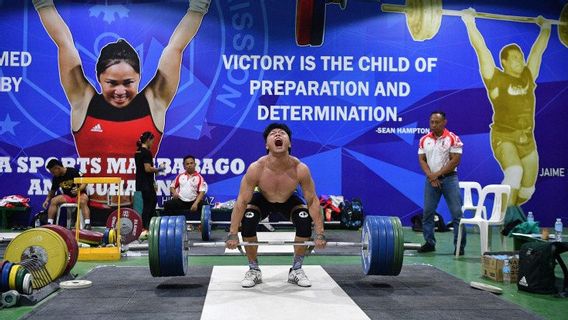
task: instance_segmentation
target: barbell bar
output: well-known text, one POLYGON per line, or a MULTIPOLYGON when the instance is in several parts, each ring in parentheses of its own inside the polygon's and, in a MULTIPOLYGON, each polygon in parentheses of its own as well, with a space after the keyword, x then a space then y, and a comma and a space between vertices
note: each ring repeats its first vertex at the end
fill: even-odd
MULTIPOLYGON (((270 241, 244 242, 239 242, 236 246, 258 246, 269 245, 267 246, 276 245, 282 245, 305 246, 314 246, 316 245, 314 241, 307 241, 299 242, 284 240, 274 240, 270 241)), ((226 242, 188 242, 188 247, 226 247, 226 242)), ((349 247, 364 247, 367 245, 361 242, 327 242, 326 246, 349 247)))
MULTIPOLYGON (((362 271, 367 275, 398 275, 402 267, 404 250, 415 250, 419 248, 420 244, 405 244, 402 226, 399 217, 367 216, 363 224, 361 242, 327 242, 328 246, 344 247, 348 246, 361 248, 362 271)), ((189 248, 194 247, 224 247, 226 242, 189 242, 187 234, 185 216, 162 216, 152 218, 149 227, 148 247, 149 253, 149 264, 151 273, 154 277, 177 276, 183 276, 187 274, 188 270, 189 248)), ((240 242, 239 246, 276 245, 315 246, 315 241, 298 242, 291 241, 263 241, 259 242, 240 242)))
MULTIPOLYGON (((231 225, 230 221, 213 221, 211 217, 211 207, 208 205, 203 205, 201 212, 201 221, 191 220, 187 220, 185 224, 201 224, 201 235, 203 241, 209 241, 211 234, 211 229, 212 225, 231 225)), ((259 224, 264 225, 293 225, 293 223, 288 221, 279 221, 277 222, 259 222, 259 224)), ((330 224, 337 225, 342 223, 339 221, 325 221, 324 224, 330 224)))
MULTIPOLYGON (((210 238, 212 225, 229 225, 232 223, 229 221, 210 221, 208 224, 205 219, 200 221, 194 220, 186 220, 186 224, 202 224, 201 230, 202 240, 205 241, 209 241, 210 238)), ((258 223, 259 225, 276 226, 280 225, 287 226, 291 226, 294 224, 289 221, 265 222, 262 221, 258 223)), ((341 224, 341 221, 324 221, 324 225, 337 225, 341 224)))
MULTIPOLYGON (((442 4, 442 0, 406 0, 404 5, 381 3, 381 8, 382 12, 401 13, 405 14, 408 29, 414 41, 422 41, 431 39, 438 33, 443 15, 461 17, 465 15, 464 11, 457 10, 443 9, 442 4)), ((473 17, 501 21, 507 21, 525 23, 536 23, 540 20, 536 17, 531 17, 482 12, 474 12, 473 17)), ((568 47, 568 4, 565 4, 558 20, 546 19, 551 25, 558 25, 558 36, 560 41, 564 46, 568 47)))
MULTIPOLYGON (((289 221, 281 221, 269 222, 271 221, 264 222, 262 221, 257 224, 262 225, 293 225, 293 223, 289 221)), ((211 221, 210 224, 213 225, 229 225, 232 223, 229 221, 211 221)), ((332 225, 341 224, 341 221, 324 221, 325 226, 326 225, 332 225)), ((194 220, 186 220, 186 224, 200 224, 201 222, 202 221, 194 220)))
MULTIPOLYGON (((236 246, 245 246, 282 245, 305 246, 316 246, 316 242, 312 241, 297 242, 293 241, 277 241, 273 240, 271 241, 243 242, 239 242, 236 246)), ((359 247, 363 249, 367 249, 368 244, 361 242, 326 242, 326 247, 359 247)), ((187 242, 187 247, 225 247, 227 243, 223 242, 187 242)), ((422 246, 418 243, 404 243, 403 248, 406 250, 416 250, 422 246)))

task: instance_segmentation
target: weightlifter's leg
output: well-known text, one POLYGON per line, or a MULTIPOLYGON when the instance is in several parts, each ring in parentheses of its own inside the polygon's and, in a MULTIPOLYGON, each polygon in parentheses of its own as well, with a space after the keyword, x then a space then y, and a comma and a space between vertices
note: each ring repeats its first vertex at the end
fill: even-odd
MULTIPOLYGON (((260 211, 257 207, 249 205, 244 214, 241 224, 242 227, 241 232, 244 242, 257 242, 258 240, 256 233, 256 229, 258 224, 261 219, 261 215, 260 211)), ((262 283, 262 277, 258 262, 257 256, 258 246, 244 246, 249 263, 249 269, 241 283, 242 286, 247 288, 255 286, 258 283, 262 283)))
MULTIPOLYGON (((309 241, 312 231, 312 220, 306 206, 302 205, 293 209, 291 213, 291 219, 296 228, 295 242, 302 242, 309 241)), ((294 246, 294 258, 292 267, 289 272, 288 282, 296 284, 302 287, 310 287, 311 283, 305 274, 302 268, 303 261, 305 256, 306 248, 305 246, 294 246)))

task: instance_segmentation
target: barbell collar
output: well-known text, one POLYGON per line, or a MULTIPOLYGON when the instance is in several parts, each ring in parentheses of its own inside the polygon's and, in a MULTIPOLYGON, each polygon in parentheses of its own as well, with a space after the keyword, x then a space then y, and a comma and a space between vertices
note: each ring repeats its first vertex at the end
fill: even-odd
POLYGON ((399 13, 403 13, 407 12, 408 8, 406 5, 392 4, 385 3, 381 4, 381 10, 384 12, 399 13))
POLYGON ((421 245, 420 243, 404 243, 403 247, 405 251, 406 250, 416 250, 420 249, 421 245))

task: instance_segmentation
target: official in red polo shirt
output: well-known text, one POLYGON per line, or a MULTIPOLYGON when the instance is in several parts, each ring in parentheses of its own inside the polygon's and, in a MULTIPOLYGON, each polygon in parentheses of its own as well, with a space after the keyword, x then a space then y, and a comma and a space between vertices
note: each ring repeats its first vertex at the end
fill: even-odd
POLYGON ((186 213, 198 211, 200 207, 205 194, 208 188, 207 184, 201 175, 195 171, 195 157, 191 155, 186 155, 183 160, 185 171, 177 176, 170 186, 170 191, 173 198, 164 203, 164 212, 167 214, 176 214, 181 212, 186 213))
MULTIPOLYGON (((463 144, 458 136, 446 129, 447 120, 444 111, 435 111, 431 113, 429 122, 430 132, 420 138, 418 154, 420 165, 426 176, 424 198, 423 221, 423 233, 426 243, 417 251, 421 253, 435 251, 436 240, 434 233, 434 216, 442 194, 452 215, 452 222, 454 230, 454 245, 456 246, 459 224, 463 214, 461 209, 462 201, 457 173, 457 167, 460 162, 463 148, 463 144)), ((466 242, 465 230, 464 228, 462 242, 459 246, 459 254, 463 255, 466 242)))

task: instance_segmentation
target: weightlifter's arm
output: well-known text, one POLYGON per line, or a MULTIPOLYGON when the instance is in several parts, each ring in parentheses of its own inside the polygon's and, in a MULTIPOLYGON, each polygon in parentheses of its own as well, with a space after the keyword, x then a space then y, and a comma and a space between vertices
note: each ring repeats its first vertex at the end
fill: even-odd
POLYGON ((164 49, 160 58, 156 75, 149 83, 148 88, 152 93, 152 97, 159 102, 150 106, 155 107, 155 110, 151 110, 153 114, 162 113, 168 108, 177 91, 180 79, 181 63, 184 51, 187 46, 196 34, 201 24, 202 20, 208 9, 210 4, 210 0, 190 0, 189 9, 176 28, 169 40, 168 44, 164 49))
POLYGON ((52 0, 34 0, 33 3, 39 15, 42 25, 58 48, 58 52, 59 72, 61 83, 72 108, 77 111, 77 109, 81 108, 86 110, 89 101, 96 92, 84 75, 79 54, 75 46, 72 35, 67 25, 57 11, 52 0))
POLYGON ((51 200, 54 196, 55 192, 51 190, 50 190, 47 195, 42 205, 42 206, 45 210, 48 207, 51 200))
POLYGON ((239 226, 242 220, 246 208, 252 197, 255 187, 258 183, 258 173, 259 169, 257 163, 255 162, 249 166, 249 167, 241 182, 238 196, 231 215, 231 222, 229 234, 229 238, 227 242, 227 248, 234 249, 239 240, 235 236, 238 234, 239 226))
POLYGON ((475 18, 475 9, 470 8, 463 11, 462 20, 464 21, 467 31, 470 42, 474 49, 478 58, 481 76, 486 80, 492 79, 496 66, 493 57, 476 25, 475 18))
POLYGON ((308 209, 310 215, 314 223, 314 227, 316 235, 316 246, 320 249, 324 247, 326 243, 324 235, 324 229, 323 218, 320 211, 320 204, 316 195, 315 186, 314 182, 311 176, 309 168, 304 164, 300 164, 298 171, 299 180, 305 200, 307 201, 308 209))
POLYGON ((544 52, 547 47, 548 42, 550 38, 551 30, 551 25, 550 21, 546 19, 541 16, 537 17, 537 23, 540 27, 540 32, 535 42, 532 47, 528 57, 527 62, 528 67, 531 73, 535 82, 539 74, 542 58, 544 52))
POLYGON ((83 194, 83 192, 84 194, 87 187, 87 184, 81 184, 79 185, 77 187, 77 185, 71 190, 72 194, 77 195, 79 191, 83 194))

